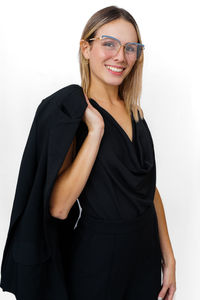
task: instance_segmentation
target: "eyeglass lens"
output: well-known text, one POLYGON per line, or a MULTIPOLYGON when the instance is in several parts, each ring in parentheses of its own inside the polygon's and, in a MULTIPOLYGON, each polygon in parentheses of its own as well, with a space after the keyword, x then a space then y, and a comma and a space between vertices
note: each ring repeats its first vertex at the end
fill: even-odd
MULTIPOLYGON (((112 53, 114 55, 117 53, 120 47, 120 42, 112 38, 104 38, 100 40, 101 46, 104 51, 109 54, 110 53, 112 53)), ((138 58, 141 52, 141 46, 139 45, 137 45, 129 43, 125 45, 125 52, 128 56, 132 57, 136 57, 138 58)))

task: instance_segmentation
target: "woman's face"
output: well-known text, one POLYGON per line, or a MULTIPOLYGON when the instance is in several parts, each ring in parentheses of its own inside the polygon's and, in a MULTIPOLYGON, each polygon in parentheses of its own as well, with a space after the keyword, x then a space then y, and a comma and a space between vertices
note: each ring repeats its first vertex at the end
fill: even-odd
MULTIPOLYGON (((121 84, 124 79, 130 72, 132 68, 136 61, 136 57, 132 58, 126 55, 123 47, 121 47, 118 53, 114 56, 107 51, 107 54, 100 46, 99 40, 96 40, 91 43, 93 44, 91 49, 88 48, 88 54, 91 77, 91 81, 102 81, 109 85, 113 85, 117 86, 121 84), (106 65, 125 68, 122 73, 117 73, 110 70, 106 67, 106 65)), ((135 29, 133 25, 129 22, 123 19, 118 19, 104 25, 98 29, 96 36, 99 37, 102 35, 109 35, 116 38, 120 40, 122 44, 129 42, 138 42, 137 34, 135 29)))

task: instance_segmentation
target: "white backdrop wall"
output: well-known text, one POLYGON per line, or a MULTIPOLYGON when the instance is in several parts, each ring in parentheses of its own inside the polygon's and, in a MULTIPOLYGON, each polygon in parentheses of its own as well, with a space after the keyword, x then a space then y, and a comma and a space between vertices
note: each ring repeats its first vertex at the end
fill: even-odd
MULTIPOLYGON (((168 228, 176 260, 176 271, 177 289, 174 299, 179 300, 197 299, 199 295, 200 242, 199 193, 198 188, 200 161, 199 157, 200 149, 199 131, 200 127, 199 114, 200 110, 198 89, 199 79, 199 32, 197 1, 162 1, 156 0, 124 1, 103 1, 98 5, 91 1, 81 1, 69 2, 60 0, 54 1, 26 1, 18 0, 1 3, 0 22, 1 45, 0 52, 0 99, 1 103, 0 118, 0 160, 1 164, 0 173, 0 258, 2 258, 3 250, 7 234, 20 164, 23 152, 36 109, 42 99, 68 84, 75 83, 80 84, 78 57, 79 40, 84 26, 92 14, 103 7, 114 5, 127 9, 137 21, 141 33, 142 41, 145 45, 145 52, 141 106, 153 136, 157 166, 157 185, 164 205, 168 228)), ((15 299, 14 295, 0 290, 0 300, 6 299, 10 300, 15 299)))

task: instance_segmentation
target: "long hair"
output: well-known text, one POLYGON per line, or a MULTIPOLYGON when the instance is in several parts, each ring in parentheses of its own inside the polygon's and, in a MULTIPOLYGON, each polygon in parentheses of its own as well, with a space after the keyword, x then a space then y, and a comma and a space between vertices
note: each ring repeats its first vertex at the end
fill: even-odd
MULTIPOLYGON (((124 99, 126 109, 129 114, 132 110, 135 121, 137 122, 139 121, 138 114, 138 109, 142 120, 144 116, 143 112, 140 106, 140 100, 142 88, 142 76, 144 56, 142 50, 140 56, 136 61, 131 71, 119 86, 118 92, 120 99, 124 99)), ((124 9, 120 8, 116 6, 109 6, 100 10, 93 14, 86 24, 84 28, 82 33, 81 38, 89 42, 89 39, 95 37, 97 31, 101 26, 110 22, 117 19, 122 18, 127 21, 131 23, 134 27, 136 31, 139 43, 143 43, 142 42, 138 26, 135 20, 129 12, 124 9)), ((88 96, 89 89, 90 85, 90 70, 88 62, 85 58, 81 51, 81 47, 79 47, 79 59, 81 79, 81 85, 86 95, 88 96)))

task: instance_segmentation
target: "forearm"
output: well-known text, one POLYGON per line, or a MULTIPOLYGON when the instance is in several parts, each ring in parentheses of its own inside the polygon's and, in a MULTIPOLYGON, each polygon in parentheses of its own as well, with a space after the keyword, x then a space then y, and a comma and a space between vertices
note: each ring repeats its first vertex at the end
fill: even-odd
POLYGON ((164 208, 163 205, 158 189, 156 188, 154 199, 154 204, 157 216, 158 222, 158 226, 160 242, 161 250, 163 259, 165 264, 168 264, 175 263, 175 258, 173 252, 172 247, 169 236, 167 226, 167 222, 165 216, 164 208))
POLYGON ((96 131, 89 131, 80 149, 72 163, 65 171, 58 176, 55 182, 51 195, 51 199, 50 203, 54 203, 51 206, 51 214, 56 217, 62 219, 66 218, 71 208, 79 196, 85 185, 87 181, 96 158, 98 152, 102 137, 102 132, 96 131))

